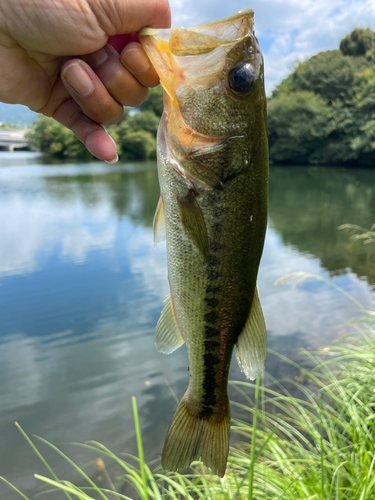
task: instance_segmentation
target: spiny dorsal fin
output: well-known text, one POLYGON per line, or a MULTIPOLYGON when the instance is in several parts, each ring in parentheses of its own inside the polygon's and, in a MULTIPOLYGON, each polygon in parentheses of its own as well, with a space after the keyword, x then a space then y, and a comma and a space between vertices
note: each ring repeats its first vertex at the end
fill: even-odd
POLYGON ((154 247, 158 243, 166 239, 165 216, 165 211, 164 202, 162 196, 160 195, 153 222, 154 236, 154 247))
POLYGON ((176 321, 173 309, 173 304, 169 293, 168 295, 166 303, 162 311, 158 322, 156 328, 155 344, 158 351, 167 354, 171 353, 182 345, 185 341, 183 338, 176 321))
POLYGON ((265 364, 267 347, 266 332, 266 328, 262 311, 258 295, 257 287, 256 286, 252 305, 248 318, 244 328, 239 337, 236 346, 236 356, 239 367, 249 379, 253 380, 263 371, 265 364))
POLYGON ((209 249, 207 229, 205 223, 201 209, 196 199, 194 191, 190 190, 188 195, 184 199, 178 198, 177 199, 181 215, 181 219, 185 230, 191 238, 194 244, 203 257, 206 262, 208 261, 209 253, 209 249))

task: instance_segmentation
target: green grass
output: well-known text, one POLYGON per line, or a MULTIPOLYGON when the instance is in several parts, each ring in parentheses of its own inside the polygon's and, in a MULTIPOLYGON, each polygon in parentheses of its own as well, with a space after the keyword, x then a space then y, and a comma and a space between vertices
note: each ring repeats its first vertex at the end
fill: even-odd
POLYGON ((338 227, 339 230, 348 229, 350 230, 351 236, 350 238, 355 241, 363 241, 363 244, 368 244, 375 243, 375 223, 369 230, 360 226, 352 224, 344 224, 338 227))
MULTIPOLYGON (((236 401, 232 403, 234 444, 231 448, 225 478, 219 479, 200 463, 195 463, 188 474, 166 473, 156 464, 145 463, 136 402, 133 398, 133 408, 138 450, 138 457, 118 457, 100 443, 90 442, 82 446, 95 452, 102 460, 97 461, 108 478, 108 488, 99 488, 85 472, 53 445, 38 437, 40 444, 55 449, 82 477, 82 487, 60 479, 44 459, 39 447, 18 427, 46 467, 49 476, 35 476, 45 484, 44 498, 91 499, 192 499, 290 500, 299 499, 358 500, 375 499, 375 314, 358 304, 362 318, 352 324, 354 333, 317 352, 302 351, 298 362, 289 360, 276 353, 272 353, 298 370, 298 376, 283 383, 266 374, 261 376, 255 383, 237 382, 229 383, 238 392, 236 401), (108 476, 104 461, 108 464, 112 461, 122 467, 122 475, 112 481, 108 476), (122 493, 124 483, 131 489, 130 497, 122 493)), ((296 273, 288 277, 303 281, 314 276, 296 273)), ((23 499, 28 498, 8 483, 23 499)))

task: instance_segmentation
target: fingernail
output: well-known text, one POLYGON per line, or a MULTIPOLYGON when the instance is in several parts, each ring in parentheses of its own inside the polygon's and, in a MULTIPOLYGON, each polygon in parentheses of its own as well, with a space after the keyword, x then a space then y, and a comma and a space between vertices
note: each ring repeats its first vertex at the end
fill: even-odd
POLYGON ((100 66, 107 60, 109 56, 105 46, 97 51, 90 54, 88 54, 84 56, 82 56, 82 59, 86 62, 94 69, 98 68, 100 66))
POLYGON ((94 85, 91 79, 87 73, 83 68, 80 63, 73 63, 63 69, 63 76, 76 93, 81 96, 84 97, 90 94, 94 88, 94 85))
POLYGON ((132 73, 136 74, 140 74, 145 72, 151 67, 150 62, 148 58, 144 52, 141 48, 133 48, 135 49, 130 49, 126 51, 122 54, 122 62, 132 73))
POLYGON ((106 161, 105 159, 106 163, 110 164, 114 164, 117 163, 117 162, 119 159, 118 155, 116 153, 116 157, 112 160, 110 161, 106 161))

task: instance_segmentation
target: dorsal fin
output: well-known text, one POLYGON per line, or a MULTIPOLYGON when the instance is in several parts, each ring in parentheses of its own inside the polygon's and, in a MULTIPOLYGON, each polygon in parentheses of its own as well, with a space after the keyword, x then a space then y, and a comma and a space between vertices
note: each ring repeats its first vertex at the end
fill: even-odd
POLYGON ((263 371, 265 364, 267 348, 266 332, 266 328, 262 311, 258 295, 257 286, 255 289, 253 301, 247 321, 243 330, 240 335, 236 344, 236 356, 239 367, 249 379, 253 380, 263 371))

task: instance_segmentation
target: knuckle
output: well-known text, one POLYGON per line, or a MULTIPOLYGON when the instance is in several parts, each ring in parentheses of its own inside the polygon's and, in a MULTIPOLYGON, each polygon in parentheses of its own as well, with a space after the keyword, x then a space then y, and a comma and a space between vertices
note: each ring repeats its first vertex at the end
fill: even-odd
POLYGON ((142 86, 141 88, 131 94, 126 95, 126 102, 124 105, 135 107, 136 107, 143 103, 146 99, 149 93, 149 88, 145 87, 142 86))
POLYGON ((74 131, 75 125, 81 120, 84 115, 81 109, 77 109, 79 110, 74 111, 69 118, 69 121, 68 128, 74 131))
POLYGON ((124 110, 122 106, 121 109, 120 109, 111 117, 105 121, 102 122, 103 125, 112 125, 118 123, 121 119, 124 113, 124 110))

